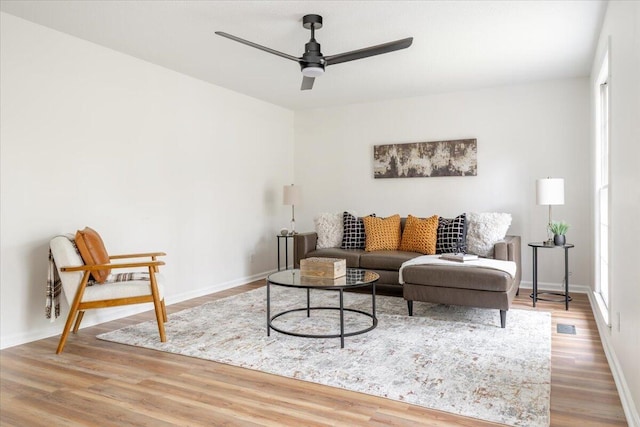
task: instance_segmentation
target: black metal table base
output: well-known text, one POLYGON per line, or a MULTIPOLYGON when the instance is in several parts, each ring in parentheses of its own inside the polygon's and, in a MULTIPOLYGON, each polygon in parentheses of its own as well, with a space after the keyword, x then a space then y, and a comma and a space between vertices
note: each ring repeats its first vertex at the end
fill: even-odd
MULTIPOLYGON (((538 295, 535 299, 538 301, 559 302, 568 302, 572 301, 572 297, 562 292, 542 291, 538 291, 537 294, 538 295), (556 296, 559 298, 554 298, 540 297, 540 295, 551 295, 556 296)), ((534 299, 534 293, 530 293, 530 298, 534 299)))
MULTIPOLYGON (((373 321, 372 325, 367 328, 358 331, 346 332, 335 334, 303 334, 284 330, 273 325, 273 321, 277 318, 289 313, 303 311, 309 311, 306 307, 304 308, 298 308, 285 311, 277 314, 271 317, 270 328, 278 332, 289 335, 294 336, 308 338, 338 338, 354 336, 368 332, 374 329, 377 325, 377 319, 370 313, 355 309, 344 308, 341 311, 342 316, 346 312, 358 313, 370 317, 373 321)), ((309 310, 341 310, 337 307, 309 307, 309 310)))
POLYGON ((375 283, 372 284, 372 312, 370 313, 360 310, 344 307, 343 290, 339 289, 340 297, 339 296, 340 303, 340 307, 311 307, 310 302, 310 289, 307 289, 307 303, 306 307, 290 309, 271 316, 270 301, 270 289, 271 283, 267 282, 267 335, 270 336, 270 331, 273 330, 287 335, 308 338, 340 338, 341 342, 341 348, 344 348, 344 338, 357 335, 363 334, 376 328, 378 321, 376 316, 375 295, 375 283), (340 312, 340 333, 336 334, 305 334, 284 330, 273 325, 274 320, 284 315, 295 312, 306 311, 307 317, 311 317, 311 311, 316 310, 336 310, 340 312), (344 327, 344 311, 360 314, 368 317, 372 319, 372 326, 355 331, 345 332, 344 327))
POLYGON ((277 239, 277 271, 286 270, 289 268, 288 258, 289 250, 288 239, 293 239, 295 235, 288 234, 290 235, 276 235, 277 239), (284 268, 281 268, 281 247, 280 240, 284 239, 285 263, 284 268))
POLYGON ((529 243, 528 246, 532 247, 533 253, 533 291, 530 296, 533 302, 533 307, 536 307, 536 302, 539 300, 553 302, 564 302, 565 306, 565 310, 569 310, 569 302, 573 300, 569 294, 569 269, 568 250, 575 246, 572 244, 567 244, 559 246, 550 246, 543 243, 529 243), (538 276, 537 272, 538 268, 538 248, 556 248, 564 250, 564 292, 538 291, 538 276), (563 298, 542 298, 538 296, 542 294, 545 295, 553 295, 563 298))

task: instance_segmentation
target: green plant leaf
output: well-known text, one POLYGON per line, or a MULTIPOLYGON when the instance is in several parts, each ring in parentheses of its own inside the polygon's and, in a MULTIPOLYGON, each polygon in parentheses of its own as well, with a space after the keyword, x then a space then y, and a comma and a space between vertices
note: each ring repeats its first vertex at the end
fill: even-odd
POLYGON ((565 235, 569 228, 569 224, 563 221, 552 221, 551 225, 549 227, 550 231, 555 235, 565 235))

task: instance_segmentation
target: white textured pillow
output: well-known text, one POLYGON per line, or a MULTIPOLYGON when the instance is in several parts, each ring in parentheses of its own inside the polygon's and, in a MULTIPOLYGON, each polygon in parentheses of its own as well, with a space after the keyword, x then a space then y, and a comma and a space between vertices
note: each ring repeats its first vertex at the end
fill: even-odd
POLYGON ((316 247, 319 249, 340 247, 343 237, 343 213, 322 213, 317 215, 314 219, 315 230, 318 236, 316 247))
POLYGON ((506 213, 475 213, 471 212, 467 214, 467 236, 466 241, 468 254, 469 253, 487 257, 493 257, 493 248, 496 242, 504 239, 512 220, 511 215, 506 213))

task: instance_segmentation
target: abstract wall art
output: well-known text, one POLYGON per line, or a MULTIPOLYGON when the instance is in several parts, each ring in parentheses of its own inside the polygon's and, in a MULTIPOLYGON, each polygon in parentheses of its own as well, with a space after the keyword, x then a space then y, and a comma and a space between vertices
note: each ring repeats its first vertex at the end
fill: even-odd
POLYGON ((453 140, 411 143, 378 145, 374 146, 374 178, 395 178, 428 177, 473 176, 477 176, 477 139, 463 139, 461 140, 453 140))

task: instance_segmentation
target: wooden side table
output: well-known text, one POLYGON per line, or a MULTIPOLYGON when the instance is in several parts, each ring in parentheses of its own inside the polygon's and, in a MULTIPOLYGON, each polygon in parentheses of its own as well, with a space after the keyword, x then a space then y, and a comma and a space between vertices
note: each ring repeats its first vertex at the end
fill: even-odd
POLYGON ((280 234, 276 235, 277 239, 277 270, 279 271, 283 270, 287 270, 289 265, 288 262, 288 252, 289 254, 288 245, 289 239, 293 239, 295 235, 291 234, 284 235, 280 234), (281 269, 281 240, 284 240, 285 258, 285 262, 284 267, 285 268, 281 269))
POLYGON ((533 300, 533 307, 535 307, 537 300, 556 302, 564 302, 566 311, 569 307, 569 303, 572 299, 569 295, 569 280, 568 257, 568 250, 575 246, 572 244, 567 244, 558 246, 554 245, 548 245, 543 242, 535 242, 527 244, 533 249, 533 290, 531 297, 533 300), (565 287, 564 292, 552 292, 548 291, 538 292, 537 279, 537 252, 538 248, 549 249, 564 249, 565 259, 565 287), (538 297, 539 294, 555 296, 560 298, 548 298, 538 297))

